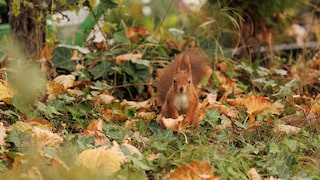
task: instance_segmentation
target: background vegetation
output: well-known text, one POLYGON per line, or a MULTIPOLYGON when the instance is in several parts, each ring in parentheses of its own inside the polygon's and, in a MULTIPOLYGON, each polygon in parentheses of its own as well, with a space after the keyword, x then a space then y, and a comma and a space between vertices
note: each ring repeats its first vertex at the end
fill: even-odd
MULTIPOLYGON (((180 1, 157 1, 101 0, 99 7, 103 12, 105 23, 99 27, 103 34, 104 40, 100 42, 89 40, 84 43, 82 47, 65 45, 57 39, 58 28, 50 27, 46 32, 46 40, 41 50, 31 56, 21 42, 3 36, 0 49, 3 57, 0 61, 0 122, 0 165, 1 179, 53 179, 70 178, 85 179, 91 178, 104 179, 108 178, 117 179, 193 179, 197 178, 246 179, 272 178, 287 179, 319 179, 320 160, 319 112, 319 68, 320 60, 316 53, 318 46, 288 48, 278 52, 275 45, 283 43, 295 43, 300 35, 288 33, 293 24, 298 24, 306 30, 308 36, 303 36, 303 42, 318 41, 319 36, 318 1, 260 1, 256 0, 248 1, 236 0, 206 1, 200 9, 194 10, 180 1), (161 128, 156 121, 159 109, 156 99, 157 72, 178 53, 182 52, 186 47, 200 49, 207 53, 212 62, 213 75, 202 89, 201 103, 202 119, 199 129, 193 130, 176 131, 161 128), (261 110, 252 110, 257 107, 265 107, 261 110)), ((45 18, 51 19, 53 14, 67 8, 76 11, 85 6, 92 12, 96 1, 59 1, 44 2, 45 18)), ((21 3, 33 9, 34 1, 17 0, 8 5, 13 9, 10 15, 19 12, 21 3)))

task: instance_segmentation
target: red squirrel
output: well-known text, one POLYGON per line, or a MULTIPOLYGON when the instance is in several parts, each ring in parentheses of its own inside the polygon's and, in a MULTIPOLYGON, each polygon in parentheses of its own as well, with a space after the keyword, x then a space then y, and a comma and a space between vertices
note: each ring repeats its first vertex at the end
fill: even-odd
POLYGON ((158 82, 158 90, 160 103, 162 104, 161 111, 161 116, 165 118, 178 118, 180 114, 185 114, 185 117, 182 123, 183 127, 193 126, 193 128, 198 128, 199 124, 199 101, 198 94, 196 88, 203 78, 210 76, 212 71, 208 63, 208 59, 201 50, 196 49, 187 51, 177 56, 175 60, 167 65, 162 71, 159 77, 158 82))

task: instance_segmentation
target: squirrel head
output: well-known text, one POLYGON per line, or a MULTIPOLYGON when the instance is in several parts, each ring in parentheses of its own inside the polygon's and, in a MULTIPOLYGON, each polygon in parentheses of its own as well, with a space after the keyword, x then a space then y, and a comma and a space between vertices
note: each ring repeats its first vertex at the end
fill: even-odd
POLYGON ((191 66, 190 59, 188 55, 179 55, 177 61, 176 66, 175 73, 173 77, 173 85, 175 92, 179 94, 183 94, 187 92, 190 88, 190 86, 193 86, 192 77, 191 66), (182 62, 184 62, 184 69, 181 69, 182 65, 182 62))

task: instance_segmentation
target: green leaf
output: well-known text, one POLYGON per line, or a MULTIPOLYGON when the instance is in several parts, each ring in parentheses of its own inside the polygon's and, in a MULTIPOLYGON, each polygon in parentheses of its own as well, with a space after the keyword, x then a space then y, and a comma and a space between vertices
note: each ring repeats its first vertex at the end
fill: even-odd
POLYGON ((118 31, 120 32, 116 32, 114 35, 114 39, 116 43, 129 43, 131 42, 127 37, 125 33, 125 31, 118 31))
POLYGON ((30 139, 31 135, 28 133, 23 132, 19 132, 15 130, 11 131, 8 135, 6 139, 6 142, 14 143, 15 147, 20 148, 25 147, 27 146, 26 141, 30 139))
POLYGON ((100 4, 103 9, 109 9, 117 7, 119 5, 113 0, 100 0, 100 4))
POLYGON ((7 4, 5 0, 0 0, 0 5, 2 6, 6 6, 7 4))
POLYGON ((286 139, 285 138, 284 143, 290 150, 292 152, 296 151, 298 145, 296 140, 286 139))
POLYGON ((220 115, 217 109, 214 109, 206 111, 205 118, 204 120, 207 122, 213 127, 218 124, 219 119, 220 115))
POLYGON ((64 69, 70 71, 76 66, 77 62, 70 59, 72 55, 73 51, 74 50, 64 47, 58 47, 53 50, 52 61, 57 68, 64 69))
POLYGON ((102 62, 93 67, 94 68, 89 69, 89 72, 93 75, 93 79, 96 80, 100 78, 104 79, 108 79, 108 74, 111 70, 112 72, 112 67, 111 69, 112 63, 109 61, 102 61, 102 62))

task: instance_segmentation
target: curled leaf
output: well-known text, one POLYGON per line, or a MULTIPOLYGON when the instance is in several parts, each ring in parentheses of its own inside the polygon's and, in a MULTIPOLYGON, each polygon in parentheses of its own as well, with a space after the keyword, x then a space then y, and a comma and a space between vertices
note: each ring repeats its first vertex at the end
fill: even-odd
POLYGON ((67 89, 74 86, 75 76, 73 75, 61 75, 57 77, 54 80, 54 81, 63 85, 65 89, 67 89))

